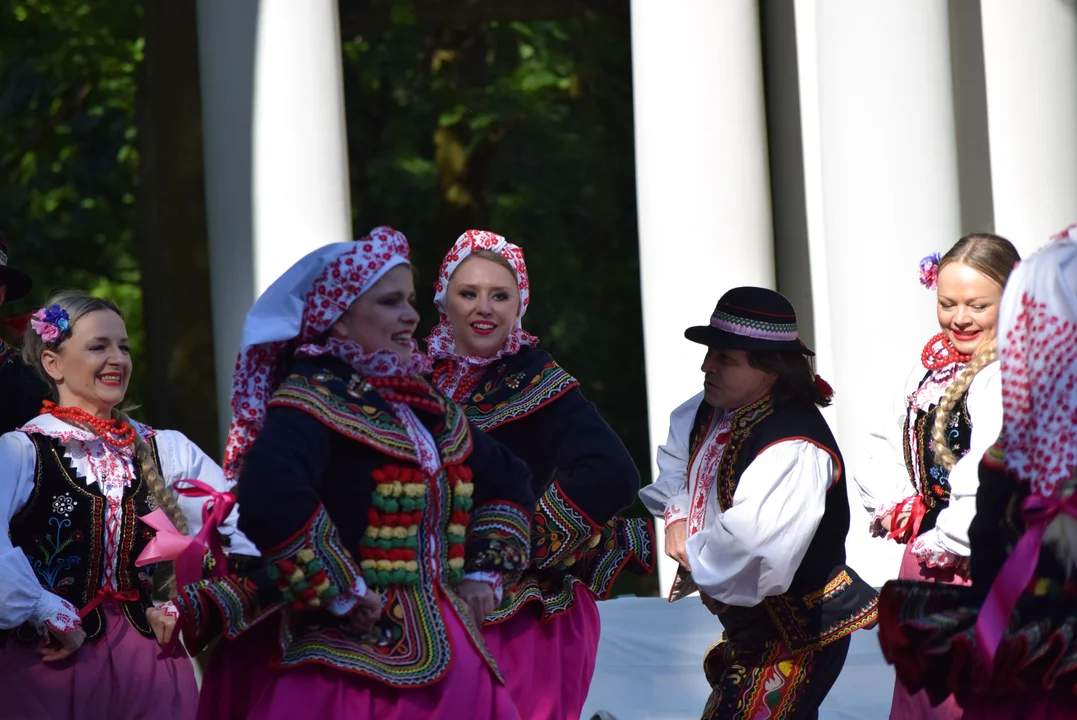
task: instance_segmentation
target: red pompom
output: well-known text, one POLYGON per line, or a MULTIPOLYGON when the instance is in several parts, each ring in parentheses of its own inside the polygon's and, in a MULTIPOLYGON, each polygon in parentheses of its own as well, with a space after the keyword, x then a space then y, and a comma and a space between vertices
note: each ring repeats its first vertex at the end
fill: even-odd
POLYGON ((817 374, 815 376, 815 384, 825 399, 829 400, 833 397, 834 393, 833 389, 827 381, 826 381, 817 374))

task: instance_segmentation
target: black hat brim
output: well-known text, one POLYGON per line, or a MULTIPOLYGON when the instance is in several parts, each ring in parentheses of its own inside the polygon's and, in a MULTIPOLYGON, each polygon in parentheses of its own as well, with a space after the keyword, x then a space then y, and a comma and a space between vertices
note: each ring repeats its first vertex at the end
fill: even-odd
POLYGON ((25 296, 31 291, 33 284, 31 277, 26 273, 20 270, 6 266, 0 266, 0 285, 5 285, 7 289, 4 299, 5 302, 19 299, 25 296))
POLYGON ((709 325, 707 326, 694 326, 687 329, 684 334, 685 338, 693 342, 713 348, 729 350, 776 351, 796 351, 808 356, 812 356, 816 354, 800 341, 775 341, 738 335, 709 325))

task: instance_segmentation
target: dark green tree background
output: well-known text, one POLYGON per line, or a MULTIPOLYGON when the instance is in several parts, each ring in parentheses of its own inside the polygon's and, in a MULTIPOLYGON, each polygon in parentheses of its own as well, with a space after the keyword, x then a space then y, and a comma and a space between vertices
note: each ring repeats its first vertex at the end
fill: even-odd
MULTIPOLYGON (((354 227, 357 235, 378 224, 390 224, 409 235, 418 269, 425 329, 435 321, 431 287, 442 255, 467 228, 493 229, 525 248, 533 297, 525 324, 580 382, 629 449, 646 481, 650 474, 643 365, 635 200, 628 0, 409 0, 340 1, 354 227)), ((190 167, 192 152, 170 153, 169 143, 200 144, 198 114, 165 109, 166 100, 197 107, 197 58, 193 0, 168 0, 168 6, 110 0, 0 0, 0 225, 12 245, 14 263, 31 271, 38 283, 32 298, 4 309, 5 317, 33 308, 55 287, 81 287, 113 298, 126 310, 134 347, 138 368, 132 393, 144 406, 147 421, 182 429, 210 450, 216 447, 214 423, 193 427, 213 398, 205 362, 176 360, 209 352, 209 328, 183 326, 201 321, 207 301, 203 297, 192 319, 166 310, 167 297, 141 291, 144 274, 156 284, 164 271, 140 263, 159 256, 161 243, 190 242, 190 252, 205 257, 205 223, 180 237, 146 218, 186 189, 186 198, 199 196, 202 169, 190 167), (193 414, 190 388, 208 388, 193 414)), ((179 272, 204 273, 198 263, 179 272)))

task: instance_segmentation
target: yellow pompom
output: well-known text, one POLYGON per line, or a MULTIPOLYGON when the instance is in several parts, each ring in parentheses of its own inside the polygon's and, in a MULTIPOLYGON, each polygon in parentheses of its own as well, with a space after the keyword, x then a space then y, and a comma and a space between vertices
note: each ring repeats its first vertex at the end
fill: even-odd
POLYGON ((378 534, 380 538, 385 539, 391 539, 393 536, 393 532, 394 528, 391 526, 384 526, 379 529, 378 534))
POLYGON ((466 529, 464 526, 457 524, 450 524, 448 527, 448 533, 452 535, 462 536, 466 536, 466 529))
POLYGON ((398 539, 405 539, 408 535, 409 527, 398 527, 392 527, 392 534, 393 538, 398 539))
POLYGON ((388 571, 392 569, 392 562, 388 560, 376 560, 376 569, 381 570, 388 571))
POLYGON ((409 483, 408 485, 404 486, 403 491, 406 496, 410 498, 415 498, 423 496, 426 491, 425 485, 421 483, 409 483))
POLYGON ((303 564, 308 564, 315 559, 315 554, 312 549, 306 548, 298 552, 296 556, 297 561, 303 564))
POLYGON ((393 497, 401 497, 404 493, 404 485, 398 481, 394 481, 392 489, 393 497))
POLYGON ((312 608, 316 608, 320 607, 321 603, 320 599, 318 597, 314 597, 307 602, 308 606, 312 608))
POLYGON ((297 569, 288 579, 290 583, 295 584, 299 582, 305 578, 305 574, 301 569, 297 569))
POLYGON ((364 569, 371 569, 375 567, 376 561, 368 559, 369 560, 361 560, 360 566, 364 569))
POLYGON ((377 538, 379 534, 379 528, 376 526, 368 525, 364 533, 369 537, 373 538, 377 538))
POLYGON ((315 590, 320 594, 322 594, 328 590, 330 586, 330 581, 327 579, 320 583, 319 585, 315 586, 315 590))
POLYGON ((408 561, 404 563, 404 570, 411 572, 418 572, 418 563, 415 561, 408 561))
POLYGON ((412 525, 407 528, 407 537, 413 537, 417 535, 419 527, 418 525, 412 525))
POLYGON ((392 562, 394 570, 400 570, 404 569, 405 565, 405 561, 397 560, 392 562))
POLYGON ((378 483, 375 487, 376 492, 384 496, 390 496, 392 492, 392 483, 378 483))
POLYGON ((595 534, 589 539, 587 544, 588 548, 593 548, 598 545, 601 540, 601 535, 595 534))
POLYGON ((577 559, 575 555, 570 555, 563 560, 563 565, 567 567, 573 565, 577 559))
POLYGON ((471 497, 473 494, 474 487, 473 483, 460 483, 456 486, 455 491, 456 495, 463 497, 471 497))
POLYGON ((464 558, 452 558, 448 560, 448 565, 450 569, 459 569, 463 568, 464 562, 464 558))

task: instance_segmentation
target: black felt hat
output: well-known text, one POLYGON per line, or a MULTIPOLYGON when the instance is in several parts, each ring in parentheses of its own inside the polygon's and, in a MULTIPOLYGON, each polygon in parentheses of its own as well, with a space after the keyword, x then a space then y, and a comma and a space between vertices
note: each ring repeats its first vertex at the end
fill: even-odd
POLYGON ((733 350, 794 350, 809 356, 815 355, 799 338, 796 314, 792 304, 780 293, 764 288, 746 286, 731 289, 721 297, 711 317, 710 325, 689 327, 684 334, 688 340, 714 348, 733 350))
POLYGON ((0 285, 6 285, 7 291, 3 301, 10 301, 18 299, 28 294, 32 288, 32 279, 27 273, 9 266, 9 250, 7 242, 2 233, 0 233, 0 285))

